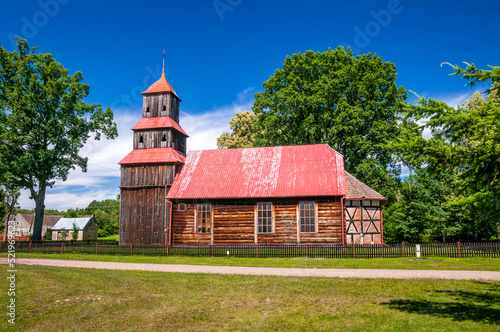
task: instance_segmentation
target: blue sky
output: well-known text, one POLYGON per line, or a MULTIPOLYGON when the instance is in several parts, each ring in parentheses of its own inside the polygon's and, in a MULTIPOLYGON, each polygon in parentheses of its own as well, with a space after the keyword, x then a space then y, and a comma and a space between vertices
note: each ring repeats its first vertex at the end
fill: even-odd
MULTIPOLYGON (((161 50, 166 49, 166 76, 182 100, 180 125, 189 133, 188 150, 216 148, 216 136, 228 129, 228 121, 235 112, 250 109, 254 94, 262 89, 262 83, 270 77, 288 55, 308 50, 319 51, 350 45, 356 53, 374 53, 396 64, 398 84, 421 95, 458 104, 477 90, 482 91, 483 87, 465 87, 465 81, 448 75, 453 71, 447 66, 440 67, 441 62, 457 63, 472 62, 483 69, 488 65, 500 65, 500 21, 497 16, 500 6, 498 1, 447 1, 397 0, 337 2, 331 1, 284 1, 238 0, 174 1, 162 0, 140 1, 46 0, 35 1, 3 0, 0 4, 0 44, 11 51, 15 34, 26 38, 31 46, 38 46, 40 52, 50 53, 71 72, 81 71, 90 88, 90 95, 85 102, 112 106, 119 129, 119 137, 114 141, 88 142, 81 154, 89 157, 89 172, 83 173, 78 169, 72 172, 67 182, 58 182, 47 194, 46 207, 62 209, 84 207, 91 201, 115 197, 119 190, 119 168, 116 163, 132 149, 131 128, 140 118, 142 101, 140 93, 160 77, 162 62, 161 50)), ((27 209, 35 206, 24 192, 20 204, 27 209)))

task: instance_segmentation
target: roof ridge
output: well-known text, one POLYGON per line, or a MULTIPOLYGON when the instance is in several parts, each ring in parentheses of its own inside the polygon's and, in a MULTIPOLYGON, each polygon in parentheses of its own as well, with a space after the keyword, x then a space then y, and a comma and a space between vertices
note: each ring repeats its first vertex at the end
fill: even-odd
POLYGON ((349 175, 349 176, 344 177, 347 179, 360 195, 363 198, 365 198, 365 196, 359 189, 356 185, 351 179, 350 176, 352 176, 349 172, 345 171, 345 173, 349 175))

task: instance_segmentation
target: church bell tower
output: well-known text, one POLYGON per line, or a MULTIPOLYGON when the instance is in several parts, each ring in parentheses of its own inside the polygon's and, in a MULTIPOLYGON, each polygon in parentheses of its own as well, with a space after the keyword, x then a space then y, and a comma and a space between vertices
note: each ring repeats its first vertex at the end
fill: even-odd
POLYGON ((132 127, 133 133, 133 150, 123 159, 119 163, 121 167, 120 202, 120 232, 119 239, 120 245, 139 245, 166 246, 168 242, 170 208, 165 199, 178 169, 184 162, 186 151, 186 140, 188 136, 179 124, 179 108, 181 100, 167 80, 163 68, 162 77, 142 93, 143 99, 142 119, 132 127))

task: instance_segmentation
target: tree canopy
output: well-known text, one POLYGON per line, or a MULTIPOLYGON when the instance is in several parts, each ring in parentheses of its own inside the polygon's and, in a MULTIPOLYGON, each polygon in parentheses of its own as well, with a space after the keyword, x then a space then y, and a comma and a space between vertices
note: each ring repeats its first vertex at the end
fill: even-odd
POLYGON ((17 39, 18 50, 10 52, 0 46, 0 164, 4 171, 9 170, 14 184, 29 190, 36 203, 36 213, 33 240, 40 240, 43 220, 46 189, 54 184, 56 180, 66 180, 70 170, 79 167, 85 172, 87 167, 87 158, 80 156, 79 151, 91 136, 98 141, 103 134, 108 138, 115 138, 117 134, 116 125, 113 121, 113 113, 109 107, 105 110, 98 104, 87 104, 82 100, 89 95, 89 85, 83 82, 83 75, 78 71, 72 74, 53 58, 51 54, 36 53, 36 48, 29 47, 25 39, 17 39))
MULTIPOLYGON (((489 82, 486 99, 477 93, 457 107, 452 107, 441 101, 422 98, 415 104, 408 105, 404 113, 404 119, 401 124, 401 135, 392 142, 392 146, 399 155, 402 162, 419 175, 434 179, 433 184, 442 183, 446 176, 453 175, 446 185, 452 187, 445 199, 440 205, 448 214, 441 224, 449 226, 440 229, 443 239, 447 236, 464 239, 475 239, 488 238, 498 234, 500 207, 500 102, 499 97, 500 87, 500 67, 491 67, 491 70, 479 70, 471 63, 464 70, 459 66, 451 66, 455 69, 454 75, 470 80, 469 85, 473 85, 479 82, 489 82), (430 130, 432 137, 428 139, 422 136, 425 129, 430 130)), ((435 225, 429 224, 428 229, 436 229, 435 225)))
POLYGON ((252 147, 255 141, 255 128, 254 128, 257 116, 253 112, 249 111, 242 112, 237 112, 235 116, 230 121, 230 128, 232 132, 223 132, 221 136, 217 138, 217 148, 243 148, 252 147))
POLYGON ((398 118, 408 94, 405 89, 396 85, 395 64, 388 62, 384 62, 381 57, 370 54, 354 56, 350 49, 339 48, 320 53, 311 51, 287 56, 281 69, 277 69, 272 77, 263 83, 264 91, 255 94, 255 101, 252 108, 254 116, 240 114, 231 120, 232 133, 224 133, 218 140, 219 147, 247 147, 252 139, 255 146, 292 145, 326 143, 344 156, 346 170, 384 195, 390 200, 394 198, 392 193, 399 170, 392 153, 384 144, 399 134, 398 118))

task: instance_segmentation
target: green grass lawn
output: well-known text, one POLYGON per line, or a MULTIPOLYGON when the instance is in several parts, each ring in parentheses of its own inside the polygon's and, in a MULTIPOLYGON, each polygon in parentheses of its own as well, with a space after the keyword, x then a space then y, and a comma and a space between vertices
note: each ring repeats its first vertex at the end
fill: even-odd
POLYGON ((99 237, 96 239, 101 240, 114 240, 119 241, 119 235, 117 234, 113 235, 112 235, 105 237, 99 237))
MULTIPOLYGON (((18 265, 16 279, 17 331, 208 331, 212 330, 247 331, 437 331, 498 331, 500 326, 500 283, 471 281, 363 279, 278 277, 187 274, 25 266, 18 265)), ((5 288, 0 294, 0 299, 3 309, 10 299, 5 288)), ((2 330, 9 329, 6 315, 2 314, 0 324, 2 330)), ((2 264, 0 277, 6 281, 7 266, 2 264)))
MULTIPOLYGON (((75 253, 63 254, 17 253, 17 257, 86 260, 128 262, 166 264, 222 265, 227 266, 281 267, 306 268, 352 268, 356 269, 363 268, 383 269, 448 270, 479 270, 500 271, 500 259, 496 258, 445 258, 441 257, 425 258, 418 259, 414 258, 396 258, 358 259, 346 258, 342 259, 326 258, 243 258, 230 257, 232 258, 176 256, 144 256, 140 255, 124 256, 79 254, 75 253)), ((0 254, 0 256, 6 257, 6 253, 0 254)))

